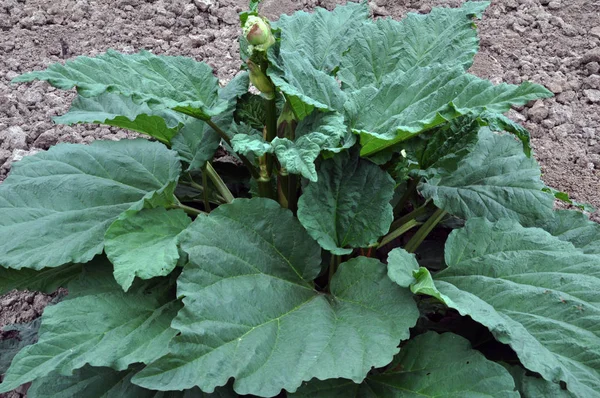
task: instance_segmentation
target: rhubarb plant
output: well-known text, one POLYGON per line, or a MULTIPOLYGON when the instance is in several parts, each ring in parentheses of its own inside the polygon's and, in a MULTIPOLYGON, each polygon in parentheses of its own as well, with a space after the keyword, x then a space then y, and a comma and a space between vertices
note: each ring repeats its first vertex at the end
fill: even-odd
POLYGON ((241 16, 240 52, 244 67, 226 86, 220 86, 209 65, 189 58, 155 55, 146 51, 127 55, 112 51, 93 57, 80 57, 14 78, 16 84, 40 79, 60 89, 78 91, 69 111, 54 120, 58 123, 98 123, 137 131, 139 139, 58 145, 17 162, 0 188, 0 294, 17 288, 51 292, 63 286, 69 294, 47 309, 33 330, 15 326, 28 336, 20 344, 0 344, 4 374, 0 394, 32 381, 28 397, 347 397, 600 397, 600 227, 578 210, 553 210, 554 200, 569 198, 545 185, 531 149, 527 130, 503 115, 512 107, 552 96, 546 88, 533 83, 495 85, 468 72, 479 44, 475 25, 489 3, 468 1, 458 8, 436 8, 426 15, 409 13, 403 20, 371 18, 367 2, 281 16, 276 22, 259 15, 259 2, 254 0, 241 16))

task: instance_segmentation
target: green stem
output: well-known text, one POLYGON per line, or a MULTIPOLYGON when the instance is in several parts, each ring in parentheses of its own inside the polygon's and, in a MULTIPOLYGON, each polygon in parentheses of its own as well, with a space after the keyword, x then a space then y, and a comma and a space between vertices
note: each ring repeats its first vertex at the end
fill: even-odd
POLYGON ((217 190, 223 197, 227 203, 231 203, 234 199, 233 195, 219 175, 210 163, 211 162, 207 162, 205 167, 207 176, 212 182, 215 186, 217 190))
POLYGON ((400 227, 407 222, 412 219, 415 219, 420 216, 427 212, 427 205, 429 204, 429 200, 427 202, 418 208, 396 220, 392 223, 390 229, 394 230, 400 227))
POLYGON ((273 190, 271 185, 271 181, 260 178, 257 180, 259 195, 260 197, 273 199, 273 190))
MULTIPOLYGON (((189 177, 191 181, 186 181, 180 180, 178 183, 182 185, 186 185, 196 189, 201 193, 204 193, 204 188, 200 185, 191 179, 191 176, 189 177)), ((214 193, 216 201, 214 202, 219 203, 225 203, 225 199, 220 195, 218 193, 214 193)))
POLYGON ((292 211, 294 215, 297 213, 298 195, 297 197, 298 189, 298 176, 294 174, 288 174, 288 186, 287 197, 288 209, 292 211))
POLYGON ((408 183, 407 188, 405 192, 401 198, 398 203, 394 208, 394 217, 397 217, 402 211, 410 199, 414 192, 415 192, 420 181, 420 177, 411 179, 408 183))
MULTIPOLYGON (((211 120, 210 119, 205 122, 231 147, 231 140, 226 133, 211 120)), ((259 174, 256 168, 245 156, 241 154, 237 154, 240 159, 248 169, 251 174, 253 178, 257 179, 259 178, 259 174)))
POLYGON ((404 249, 410 253, 414 253, 416 250, 427 236, 440 221, 444 218, 447 213, 446 211, 438 208, 432 215, 419 229, 412 238, 408 242, 404 249))
MULTIPOLYGON (((285 207, 289 209, 295 214, 297 210, 297 189, 298 181, 297 176, 281 169, 279 177, 280 203, 285 203, 285 207)), ((277 137, 282 138, 286 138, 291 141, 295 141, 295 131, 297 124, 297 119, 293 111, 288 98, 286 96, 286 101, 277 121, 277 137)))
POLYGON ((201 214, 206 214, 206 213, 198 209, 188 206, 185 205, 179 202, 175 204, 174 203, 173 208, 183 209, 187 214, 194 216, 197 216, 201 214))
POLYGON ((203 194, 203 198, 205 210, 206 212, 210 212, 211 210, 209 198, 208 193, 208 184, 207 171, 207 167, 206 165, 202 167, 202 178, 203 194))
POLYGON ((386 245, 402 235, 411 229, 419 225, 424 224, 412 219, 410 220, 391 232, 383 238, 381 242, 377 247, 378 249, 386 245))
MULTIPOLYGON (((276 101, 275 97, 272 99, 268 99, 266 102, 266 122, 265 131, 266 129, 265 141, 270 142, 277 136, 277 108, 276 101)), ((271 176, 273 168, 274 159, 274 155, 269 153, 267 156, 267 163, 266 163, 268 175, 271 176)))
POLYGON ((331 285, 331 281, 338 268, 342 261, 342 260, 341 256, 331 254, 331 258, 330 263, 328 276, 329 286, 331 285))
POLYGON ((288 196, 289 184, 289 174, 285 168, 280 168, 278 176, 278 197, 280 205, 284 208, 289 208, 288 196))
POLYGON ((259 177, 257 180, 258 188, 260 197, 269 198, 275 200, 277 199, 277 195, 272 185, 270 175, 267 171, 266 162, 267 164, 267 154, 263 155, 258 158, 259 166, 259 177))

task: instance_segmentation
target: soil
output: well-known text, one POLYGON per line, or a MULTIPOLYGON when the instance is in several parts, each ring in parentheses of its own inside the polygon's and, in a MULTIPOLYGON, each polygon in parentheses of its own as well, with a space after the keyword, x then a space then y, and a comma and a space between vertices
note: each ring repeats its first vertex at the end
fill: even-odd
MULTIPOLYGON (((56 126, 50 117, 65 113, 75 93, 59 91, 42 82, 25 85, 10 85, 10 80, 20 74, 80 55, 95 55, 111 48, 128 54, 144 48, 158 54, 190 56, 209 63, 223 83, 229 80, 240 68, 236 38, 238 34, 238 13, 248 4, 246 0, 1 0, 0 5, 0 182, 5 178, 13 162, 60 142, 88 143, 96 139, 122 139, 132 135, 119 129, 96 126, 56 126)), ((494 0, 480 23, 481 50, 472 69, 473 73, 497 83, 505 82, 515 84, 527 80, 543 84, 556 94, 554 98, 509 111, 509 116, 527 127, 532 133, 534 150, 548 185, 569 193, 573 199, 600 207, 600 56, 600 0, 494 0)), ((28 321, 38 316, 51 297, 34 292, 12 292, 0 298, 0 329, 7 324, 28 321)), ((375 15, 400 18, 408 11, 426 13, 435 5, 459 6, 461 0, 371 0, 370 4, 375 15)), ((271 18, 300 9, 310 10, 317 6, 333 9, 338 0, 263 0, 262 12, 271 18)), ((1 396, 20 397, 24 391, 16 391, 1 396)))

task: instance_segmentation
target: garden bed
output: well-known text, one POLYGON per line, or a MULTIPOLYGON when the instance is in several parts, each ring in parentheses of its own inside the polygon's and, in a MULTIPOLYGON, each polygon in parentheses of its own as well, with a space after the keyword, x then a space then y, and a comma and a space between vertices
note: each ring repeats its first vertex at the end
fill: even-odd
MULTIPOLYGON (((64 94, 40 82, 30 85, 10 86, 9 81, 19 74, 79 55, 95 55, 110 48, 131 53, 143 48, 158 54, 187 55, 209 63, 224 83, 240 69, 236 38, 239 30, 237 13, 245 7, 246 1, 219 1, 213 0, 140 2, 135 0, 55 3, 50 6, 44 1, 9 1, 0 7, 0 27, 3 33, 0 42, 0 181, 9 172, 11 162, 29 153, 46 149, 59 142, 91 142, 96 139, 121 139, 131 135, 115 128, 84 126, 54 126, 49 117, 65 113, 73 94, 64 94)), ((584 1, 508 0, 492 4, 479 24, 482 49, 471 72, 496 82, 519 83, 525 80, 543 84, 556 94, 555 98, 510 111, 509 116, 532 132, 534 152, 543 169, 545 182, 552 187, 569 193, 573 199, 599 207, 600 171, 600 42, 599 3, 584 1)), ((8 324, 33 320, 51 298, 37 293, 13 292, 0 298, 0 328, 8 324)), ((374 1, 371 6, 376 15, 399 18, 408 11, 428 12, 432 5, 459 5, 460 1, 416 1, 412 2, 374 1)), ((334 1, 293 1, 265 1, 265 14, 272 16, 302 8, 311 9, 319 5, 332 9, 334 1)))

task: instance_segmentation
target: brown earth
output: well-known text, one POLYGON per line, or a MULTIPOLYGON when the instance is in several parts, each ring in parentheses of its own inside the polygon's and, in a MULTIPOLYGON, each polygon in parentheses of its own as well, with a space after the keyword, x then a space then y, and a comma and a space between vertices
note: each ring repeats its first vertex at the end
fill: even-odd
MULTIPOLYGON (((65 113, 74 94, 61 92, 42 82, 15 86, 8 82, 17 75, 80 55, 95 55, 110 48, 129 53, 144 49, 160 54, 191 56, 210 64, 221 81, 227 81, 238 71, 240 64, 236 39, 238 32, 238 12, 245 8, 248 0, 0 0, 0 182, 5 178, 13 161, 60 142, 88 143, 96 139, 121 139, 130 135, 118 129, 90 125, 69 127, 52 125, 51 117, 65 113)), ((556 94, 555 98, 510 111, 509 116, 527 127, 533 135, 533 146, 548 185, 569 193, 573 199, 600 207, 600 34, 600 0, 495 0, 480 21, 481 50, 471 71, 494 82, 518 83, 528 80, 543 84, 556 94)), ((28 321, 38 316, 51 298, 38 293, 12 292, 0 298, 0 328, 11 323, 28 321)), ((428 12, 432 6, 459 6, 461 0, 372 0, 370 4, 375 15, 401 18, 407 11, 428 12)), ((263 14, 271 17, 301 9, 310 10, 317 6, 332 8, 341 0, 264 0, 263 14)), ((20 391, 1 395, 7 397, 21 397, 20 391)))

